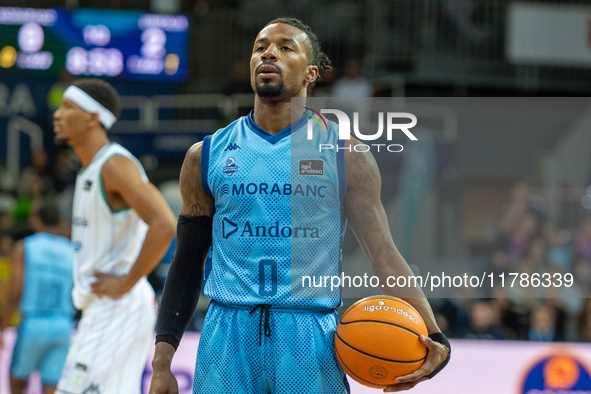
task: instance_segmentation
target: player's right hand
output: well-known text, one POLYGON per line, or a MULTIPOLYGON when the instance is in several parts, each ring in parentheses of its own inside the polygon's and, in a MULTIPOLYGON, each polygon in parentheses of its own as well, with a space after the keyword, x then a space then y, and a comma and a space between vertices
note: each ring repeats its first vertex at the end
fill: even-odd
POLYGON ((91 288, 93 293, 100 297, 120 298, 130 291, 134 284, 129 284, 126 275, 120 276, 107 274, 96 271, 95 275, 96 281, 91 284, 91 288))
POLYGON ((149 394, 179 394, 178 384, 177 380, 169 369, 163 369, 159 371, 154 371, 151 381, 151 385, 150 387, 149 394))

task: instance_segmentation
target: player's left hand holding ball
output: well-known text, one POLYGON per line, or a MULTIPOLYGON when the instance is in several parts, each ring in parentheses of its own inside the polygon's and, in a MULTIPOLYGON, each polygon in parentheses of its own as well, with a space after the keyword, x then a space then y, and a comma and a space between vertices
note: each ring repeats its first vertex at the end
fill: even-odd
POLYGON ((127 276, 117 276, 98 272, 94 275, 98 280, 91 284, 92 292, 99 297, 120 298, 124 296, 133 286, 129 287, 127 283, 127 276))
MULTIPOLYGON (((397 392, 409 390, 421 382, 429 379, 437 373, 444 367, 450 351, 449 347, 443 344, 423 335, 419 335, 419 340, 427 347, 428 351, 427 358, 421 367, 416 371, 410 374, 396 378, 398 384, 387 387, 383 392, 397 392)), ((442 334, 434 334, 433 337, 437 336, 442 334)), ((441 342, 447 342, 446 338, 441 342)))

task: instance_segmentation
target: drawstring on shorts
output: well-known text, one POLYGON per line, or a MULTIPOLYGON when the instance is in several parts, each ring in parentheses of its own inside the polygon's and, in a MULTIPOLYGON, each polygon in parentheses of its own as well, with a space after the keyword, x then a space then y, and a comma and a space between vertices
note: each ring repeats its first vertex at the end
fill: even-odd
POLYGON ((262 346, 263 318, 263 314, 265 314, 264 328, 264 332, 266 337, 270 337, 271 331, 269 323, 270 307, 272 306, 269 304, 257 304, 248 314, 253 314, 259 307, 260 309, 259 335, 259 346, 262 346))

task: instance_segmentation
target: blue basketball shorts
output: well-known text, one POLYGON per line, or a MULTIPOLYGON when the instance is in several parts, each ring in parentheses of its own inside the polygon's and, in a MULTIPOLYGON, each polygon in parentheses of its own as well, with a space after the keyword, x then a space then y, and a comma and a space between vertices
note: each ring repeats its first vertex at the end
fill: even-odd
POLYGON ((343 370, 337 362, 334 350, 334 335, 338 321, 336 311, 331 310, 326 312, 288 311, 273 309, 262 311, 261 307, 252 313, 250 309, 242 309, 228 306, 212 301, 209 307, 201 335, 197 358, 193 394, 229 393, 227 394, 337 394, 350 393, 349 385, 343 370), (268 325, 264 324, 268 317, 268 325))
POLYGON ((63 316, 45 316, 41 317, 24 317, 18 329, 18 335, 13 352, 11 367, 11 375, 14 379, 26 381, 34 370, 40 372, 42 382, 47 385, 55 386, 60 378, 62 370, 67 354, 72 330, 74 326, 72 318, 63 316))

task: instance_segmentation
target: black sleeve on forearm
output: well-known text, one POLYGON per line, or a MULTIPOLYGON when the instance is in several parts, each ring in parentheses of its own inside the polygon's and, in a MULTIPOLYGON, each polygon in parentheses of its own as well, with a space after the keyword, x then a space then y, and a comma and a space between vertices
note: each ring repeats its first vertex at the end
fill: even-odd
POLYGON ((205 261, 212 239, 212 217, 180 215, 177 227, 177 241, 176 250, 165 283, 158 318, 156 342, 166 342, 177 348, 181 338, 189 323, 194 313, 201 290, 203 279, 205 261))

